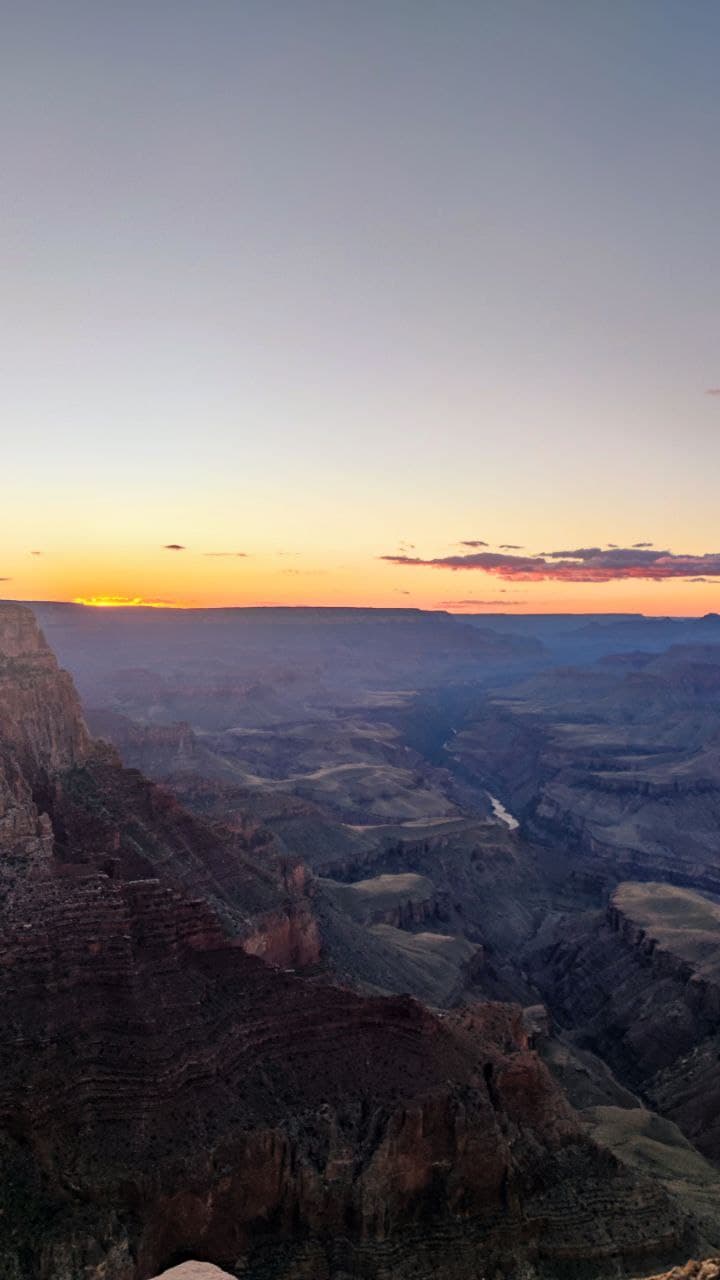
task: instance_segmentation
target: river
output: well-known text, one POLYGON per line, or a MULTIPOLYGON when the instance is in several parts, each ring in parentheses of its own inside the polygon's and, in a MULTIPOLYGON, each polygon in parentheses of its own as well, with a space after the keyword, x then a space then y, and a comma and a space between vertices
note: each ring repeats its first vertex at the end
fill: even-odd
POLYGON ((506 825, 509 830, 515 830, 519 828, 520 823, 505 807, 502 802, 488 792, 488 796, 491 802, 494 815, 506 825))

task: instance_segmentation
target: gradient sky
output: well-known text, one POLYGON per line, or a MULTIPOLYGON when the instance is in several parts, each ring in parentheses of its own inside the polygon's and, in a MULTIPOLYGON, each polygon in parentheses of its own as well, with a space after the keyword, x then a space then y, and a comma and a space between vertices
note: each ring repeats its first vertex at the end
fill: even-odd
POLYGON ((28 0, 3 5, 0 123, 2 170, 1 418, 0 592, 18 598, 125 597, 201 604, 290 603, 366 604, 702 613, 720 606, 720 585, 683 577, 576 582, 531 573, 529 581, 421 562, 463 554, 462 540, 521 546, 524 553, 648 542, 687 557, 719 551, 720 429, 720 374, 720 5, 713 0, 361 0, 28 0))

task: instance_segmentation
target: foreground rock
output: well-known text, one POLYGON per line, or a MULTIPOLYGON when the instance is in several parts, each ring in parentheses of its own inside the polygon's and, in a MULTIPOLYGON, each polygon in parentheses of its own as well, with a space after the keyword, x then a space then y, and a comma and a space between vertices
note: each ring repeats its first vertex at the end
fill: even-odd
POLYGON ((650 1280, 720 1280, 720 1259, 715 1258, 702 1261, 691 1261, 687 1263, 661 1275, 651 1277, 650 1280))
POLYGON ((155 1277, 154 1280, 233 1280, 228 1273, 223 1271, 211 1264, 192 1262, 188 1262, 172 1268, 162 1273, 161 1277, 155 1277))

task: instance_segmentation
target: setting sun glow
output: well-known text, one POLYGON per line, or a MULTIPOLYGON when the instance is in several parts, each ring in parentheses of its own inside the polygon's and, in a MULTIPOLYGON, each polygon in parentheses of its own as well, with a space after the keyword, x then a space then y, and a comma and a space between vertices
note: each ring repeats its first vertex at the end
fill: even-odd
POLYGON ((91 607, 109 608, 118 607, 173 608, 181 608, 186 607, 181 604, 171 602, 146 600, 141 597, 135 597, 131 598, 119 596, 98 596, 84 597, 78 596, 73 599, 73 603, 91 607))

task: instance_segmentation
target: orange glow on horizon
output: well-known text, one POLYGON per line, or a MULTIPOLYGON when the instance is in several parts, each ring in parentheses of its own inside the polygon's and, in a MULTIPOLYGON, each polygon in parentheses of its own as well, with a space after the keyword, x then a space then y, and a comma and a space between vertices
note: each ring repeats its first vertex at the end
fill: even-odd
POLYGON ((629 578, 604 583, 539 581, 500 584, 495 576, 416 565, 390 564, 378 558, 376 547, 351 552, 318 547, 293 551, 254 547, 247 538, 248 552, 242 557, 191 550, 175 553, 144 548, 87 547, 48 551, 34 558, 23 548, 0 564, 7 577, 0 594, 26 601, 68 601, 90 608, 208 609, 278 607, 416 609, 482 617, 485 613, 509 615, 557 613, 575 614, 642 613, 651 616, 697 616, 720 609, 720 581, 698 579, 694 584, 678 579, 655 582, 629 578))
POLYGON ((169 608, 176 609, 190 607, 176 602, 147 600, 141 597, 135 597, 131 598, 118 596, 92 596, 90 597, 75 597, 72 603, 89 607, 104 608, 136 607, 155 608, 169 608))

